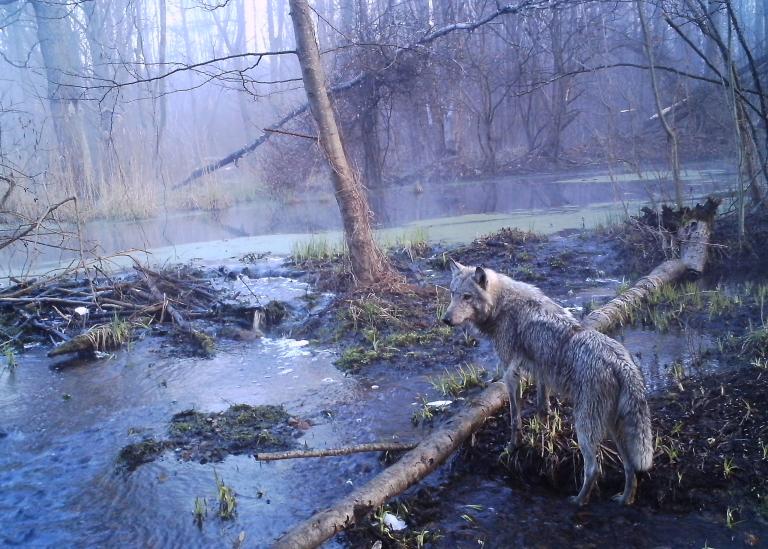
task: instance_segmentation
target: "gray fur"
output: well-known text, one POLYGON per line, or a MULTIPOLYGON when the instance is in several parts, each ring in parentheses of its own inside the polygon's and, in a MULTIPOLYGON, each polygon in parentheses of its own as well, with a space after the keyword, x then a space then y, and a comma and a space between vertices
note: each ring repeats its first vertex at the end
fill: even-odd
POLYGON ((653 449, 649 410, 646 400, 643 376, 625 348, 618 342, 594 330, 583 328, 571 314, 531 285, 516 281, 492 270, 479 267, 467 267, 452 261, 451 301, 443 320, 451 326, 471 322, 492 340, 500 359, 507 367, 504 379, 509 393, 512 428, 511 447, 518 443, 521 429, 519 394, 520 376, 527 374, 537 382, 540 409, 546 409, 548 402, 547 388, 572 400, 576 433, 584 462, 584 481, 579 494, 572 500, 581 505, 586 504, 598 474, 597 453, 600 443, 608 435, 616 444, 625 469, 625 490, 615 497, 625 505, 634 502, 636 487, 636 471, 647 471, 652 465, 653 449))

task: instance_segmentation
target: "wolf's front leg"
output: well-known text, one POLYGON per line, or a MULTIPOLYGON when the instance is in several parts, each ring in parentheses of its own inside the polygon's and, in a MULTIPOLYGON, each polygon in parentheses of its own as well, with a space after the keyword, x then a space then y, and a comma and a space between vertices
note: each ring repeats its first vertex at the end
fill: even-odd
POLYGON ((520 375, 517 363, 513 361, 507 368, 504 376, 504 380, 507 390, 509 398, 511 431, 511 436, 509 445, 509 449, 513 449, 517 447, 520 441, 522 428, 522 422, 520 412, 520 375))
POLYGON ((537 410, 540 415, 545 417, 549 415, 550 411, 550 391, 541 379, 536 381, 537 393, 537 410))

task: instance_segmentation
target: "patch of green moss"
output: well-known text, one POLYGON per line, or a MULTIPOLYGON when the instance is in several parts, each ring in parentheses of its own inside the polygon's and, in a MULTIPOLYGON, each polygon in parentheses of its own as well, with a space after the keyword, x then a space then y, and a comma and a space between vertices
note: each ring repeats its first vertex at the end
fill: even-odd
POLYGON ((215 355, 215 340, 210 336, 202 332, 198 331, 193 331, 191 334, 193 339, 199 347, 201 352, 203 356, 207 357, 211 357, 215 355))
POLYGON ((370 349, 359 346, 355 346, 347 349, 343 352, 341 357, 336 361, 336 365, 343 370, 357 370, 362 366, 367 365, 378 359, 388 358, 394 355, 391 351, 370 349))
POLYGON ((158 441, 152 438, 147 438, 138 443, 128 445, 121 449, 117 459, 119 465, 129 471, 133 471, 140 465, 152 461, 165 451, 169 444, 165 441, 158 441))
POLYGON ((222 412, 214 413, 205 413, 192 410, 186 410, 174 415, 168 427, 168 439, 161 441, 147 439, 139 443, 130 445, 122 449, 118 459, 128 470, 133 470, 139 465, 153 460, 168 448, 180 448, 179 458, 197 461, 203 463, 222 460, 227 454, 239 454, 258 451, 285 450, 295 446, 295 429, 288 424, 290 416, 282 407, 269 405, 257 406, 237 404, 222 412))
POLYGON ((180 422, 172 424, 171 429, 179 433, 185 433, 190 431, 194 428, 192 424, 187 422, 180 422))
POLYGON ((451 329, 447 326, 441 326, 425 331, 418 331, 398 332, 391 334, 384 339, 385 344, 398 348, 414 345, 423 345, 435 340, 448 338, 451 334, 451 329))
POLYGON ((432 341, 446 339, 451 336, 451 329, 446 326, 439 326, 426 331, 415 331, 395 332, 383 337, 375 328, 362 329, 362 335, 373 347, 355 346, 347 348, 335 363, 341 370, 354 371, 377 360, 383 360, 391 358, 398 352, 408 347, 419 345, 425 345, 432 341))

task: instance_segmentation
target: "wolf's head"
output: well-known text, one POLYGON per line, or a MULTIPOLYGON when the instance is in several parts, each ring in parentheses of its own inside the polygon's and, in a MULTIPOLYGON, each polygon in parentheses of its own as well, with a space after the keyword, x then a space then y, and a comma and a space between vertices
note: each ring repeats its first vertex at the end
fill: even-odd
POLYGON ((489 289, 492 283, 493 273, 481 267, 467 267, 451 259, 452 280, 450 285, 451 295, 451 301, 442 320, 450 326, 456 326, 466 322, 471 322, 477 325, 485 323, 490 316, 493 308, 493 297, 489 289))

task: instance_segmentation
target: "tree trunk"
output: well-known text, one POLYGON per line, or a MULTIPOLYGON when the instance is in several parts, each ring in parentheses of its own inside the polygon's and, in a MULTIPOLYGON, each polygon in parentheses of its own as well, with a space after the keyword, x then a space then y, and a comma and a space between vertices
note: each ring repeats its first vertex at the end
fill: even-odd
POLYGON ((670 148, 670 163, 672 172, 676 204, 679 208, 683 208, 682 182, 680 178, 680 168, 678 148, 678 138, 676 130, 671 126, 666 117, 665 111, 662 105, 655 67, 655 58, 651 39, 646 21, 643 4, 642 0, 637 0, 637 9, 642 31, 644 48, 647 54, 649 65, 649 69, 657 115, 667 136, 670 148))
MULTIPOLYGON (((551 85, 550 116, 550 123, 544 148, 544 156, 552 160, 555 164, 559 164, 562 145, 562 133, 564 129, 564 121, 568 105, 568 99, 567 95, 568 89, 567 78, 559 78, 551 85)), ((556 9, 552 11, 552 17, 549 29, 552 53, 553 75, 562 75, 565 71, 565 65, 562 38, 562 22, 560 13, 556 9)))
MULTIPOLYGON (((160 78, 157 82, 156 100, 158 103, 158 110, 156 124, 156 144, 155 151, 158 174, 161 166, 159 155, 166 124, 167 111, 166 82, 166 78, 160 78)), ((164 73, 168 68, 165 66, 167 53, 167 9, 166 0, 158 0, 157 8, 159 12, 160 27, 159 30, 158 57, 159 73, 164 73)))
POLYGON ((91 177, 91 155, 85 129, 83 106, 78 98, 83 84, 79 75, 83 74, 80 58, 79 45, 70 22, 69 7, 63 4, 53 3, 36 0, 31 3, 36 17, 38 39, 48 82, 48 98, 54 130, 64 169, 69 172, 65 175, 72 179, 74 188, 80 197, 94 198, 89 194, 92 188, 89 184, 91 177))
POLYGON ((359 284, 368 285, 390 277, 391 271, 387 261, 375 242, 370 221, 371 214, 366 195, 351 166, 344 147, 327 87, 325 73, 321 60, 307 0, 289 0, 296 41, 297 53, 310 109, 317 124, 320 143, 330 163, 336 198, 340 209, 354 276, 359 284))
MULTIPOLYGON (((447 421, 442 427, 428 436, 413 450, 407 453, 396 463, 328 509, 319 512, 286 533, 274 544, 277 549, 296 549, 316 547, 337 533, 354 524, 394 495, 399 494, 425 477, 439 466, 476 430, 481 427, 487 418, 503 411, 507 403, 507 392, 503 383, 493 383, 486 389, 466 408, 447 421)), ((652 292, 663 284, 672 283, 689 271, 702 272, 706 263, 710 227, 708 222, 695 219, 679 231, 677 237, 681 245, 680 260, 665 261, 628 291, 586 317, 582 323, 586 327, 606 331, 621 323, 628 308, 636 306, 649 297, 652 292)))

